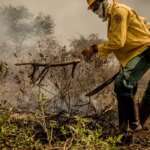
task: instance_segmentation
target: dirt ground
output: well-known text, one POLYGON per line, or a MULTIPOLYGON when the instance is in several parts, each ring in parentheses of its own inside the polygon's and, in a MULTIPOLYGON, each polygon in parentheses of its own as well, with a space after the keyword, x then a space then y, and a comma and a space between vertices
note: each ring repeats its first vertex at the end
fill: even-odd
MULTIPOLYGON (((97 116, 98 115, 87 117, 92 119, 90 126, 94 126, 93 127, 97 124, 98 124, 103 128, 103 132, 102 136, 104 139, 110 136, 116 136, 116 135, 118 131, 117 114, 118 113, 114 110, 97 116)), ((119 143, 117 147, 120 150, 150 150, 150 118, 149 118, 146 123, 146 128, 133 134, 132 139, 132 143, 128 144, 125 144, 119 143)), ((24 114, 26 115, 18 114, 13 114, 11 118, 12 120, 16 120, 16 118, 20 120, 28 118, 29 120, 33 120, 32 115, 28 114, 30 115, 24 114)), ((53 118, 53 119, 58 121, 58 123, 63 124, 69 119, 69 122, 71 122, 71 118, 67 118, 62 115, 58 115, 53 118)), ((37 133, 40 133, 40 135, 43 135, 43 130, 41 130, 37 133)))
POLYGON ((133 143, 129 145, 120 146, 119 149, 122 150, 150 150, 150 119, 148 119, 146 123, 146 128, 144 130, 137 132, 133 134, 133 143))

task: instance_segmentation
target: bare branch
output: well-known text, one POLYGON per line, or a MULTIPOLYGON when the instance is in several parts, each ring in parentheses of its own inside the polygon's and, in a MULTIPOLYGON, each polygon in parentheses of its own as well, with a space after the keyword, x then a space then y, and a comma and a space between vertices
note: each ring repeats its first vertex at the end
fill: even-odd
POLYGON ((80 64, 80 59, 77 59, 73 61, 69 61, 61 63, 49 64, 51 63, 38 63, 34 62, 28 63, 18 63, 14 65, 18 66, 22 66, 31 65, 33 68, 33 70, 30 76, 29 74, 29 76, 31 79, 33 83, 33 84, 37 82, 38 82, 39 85, 43 80, 49 71, 49 68, 54 67, 61 67, 71 65, 73 65, 72 70, 72 77, 74 77, 74 72, 76 67, 79 62, 80 64), (42 67, 42 70, 36 78, 35 79, 35 74, 38 70, 39 72, 39 68, 42 67))
POLYGON ((60 67, 69 65, 76 64, 80 63, 80 59, 77 59, 77 60, 65 62, 63 63, 57 63, 53 64, 45 63, 41 64, 43 63, 34 63, 36 62, 30 63, 18 63, 14 65, 18 66, 29 65, 43 67, 60 67))

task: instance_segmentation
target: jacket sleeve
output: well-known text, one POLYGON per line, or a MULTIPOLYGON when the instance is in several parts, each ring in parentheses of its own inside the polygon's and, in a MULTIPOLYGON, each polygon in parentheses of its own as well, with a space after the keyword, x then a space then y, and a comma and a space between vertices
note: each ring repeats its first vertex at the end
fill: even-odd
POLYGON ((120 48, 124 47, 126 40, 127 30, 127 26, 128 12, 125 8, 117 7, 113 12, 112 16, 111 14, 110 23, 110 27, 108 27, 108 40, 105 42, 101 44, 98 44, 97 47, 98 51, 98 55, 100 55, 100 57, 106 58, 109 54, 115 50, 115 51, 120 49, 120 48))
POLYGON ((147 19, 147 18, 140 16, 140 18, 144 23, 148 29, 149 31, 150 29, 150 24, 147 19))

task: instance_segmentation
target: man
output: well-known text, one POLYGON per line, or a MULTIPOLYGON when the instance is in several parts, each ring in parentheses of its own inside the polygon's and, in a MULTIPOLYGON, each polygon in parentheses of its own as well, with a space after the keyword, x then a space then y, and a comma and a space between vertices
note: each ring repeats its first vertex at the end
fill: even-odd
POLYGON ((150 67, 150 33, 148 27, 145 23, 142 17, 138 16, 138 14, 131 8, 123 4, 110 0, 87 0, 88 5, 88 9, 94 12, 100 18, 104 21, 108 21, 108 40, 100 44, 93 45, 88 49, 81 51, 87 61, 89 59, 96 53, 101 59, 106 59, 110 53, 114 53, 120 63, 122 67, 120 73, 117 77, 115 81, 115 90, 118 102, 119 123, 119 127, 121 132, 126 132, 128 127, 134 131, 142 130, 141 129, 149 115, 150 109, 150 81, 146 89, 145 95, 141 103, 140 120, 135 106, 134 97, 136 93, 137 89, 137 84, 144 74, 150 67))

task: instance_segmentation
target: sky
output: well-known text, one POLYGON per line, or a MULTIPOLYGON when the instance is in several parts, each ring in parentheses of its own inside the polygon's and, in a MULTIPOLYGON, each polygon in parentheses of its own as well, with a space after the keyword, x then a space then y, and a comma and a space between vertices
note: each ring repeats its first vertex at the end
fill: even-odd
MULTIPOLYGON (((96 33, 101 38, 106 38, 106 32, 107 27, 106 23, 103 23, 98 17, 88 10, 87 9, 87 5, 86 0, 0 0, 0 6, 2 5, 6 5, 10 4, 15 6, 18 5, 23 5, 29 9, 32 13, 36 14, 40 12, 42 12, 46 14, 50 14, 53 19, 56 26, 55 27, 55 33, 56 37, 60 43, 64 45, 68 44, 71 39, 79 37, 79 35, 89 36, 92 33, 96 33)), ((150 0, 120 0, 120 2, 127 4, 136 9, 139 14, 146 17, 150 20, 150 15, 149 11, 150 7, 150 0)))

